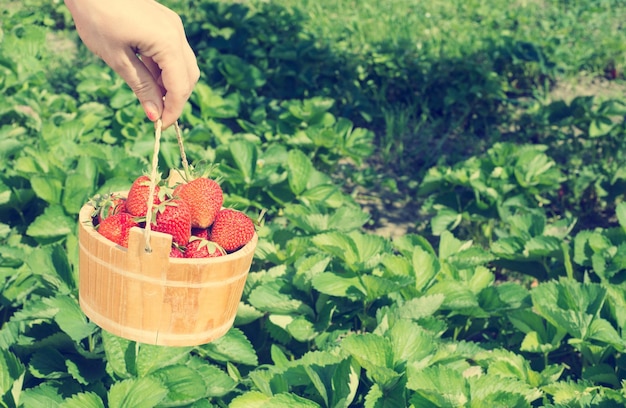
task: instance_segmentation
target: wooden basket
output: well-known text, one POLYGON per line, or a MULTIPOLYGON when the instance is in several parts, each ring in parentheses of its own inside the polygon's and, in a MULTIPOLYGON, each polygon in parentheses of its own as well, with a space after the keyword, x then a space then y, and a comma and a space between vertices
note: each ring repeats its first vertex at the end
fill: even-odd
POLYGON ((131 230, 128 249, 115 244, 99 234, 93 226, 91 215, 94 208, 87 203, 79 213, 79 300, 82 311, 97 325, 111 333, 124 338, 144 343, 167 346, 192 346, 208 343, 222 336, 232 327, 245 283, 252 261, 258 239, 256 233, 248 244, 234 253, 215 258, 193 259, 169 258, 172 240, 171 235, 152 231, 150 235, 151 253, 145 250, 145 234, 143 229, 135 227, 131 230))

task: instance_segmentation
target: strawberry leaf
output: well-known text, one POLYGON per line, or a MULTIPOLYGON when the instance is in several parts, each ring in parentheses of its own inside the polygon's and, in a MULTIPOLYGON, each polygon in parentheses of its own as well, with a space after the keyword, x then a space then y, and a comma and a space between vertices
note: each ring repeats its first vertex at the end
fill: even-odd
POLYGON ((104 402, 102 400, 96 393, 92 392, 82 392, 77 394, 76 394, 71 397, 64 400, 57 406, 60 408, 105 408, 104 402))
POLYGON ((224 336, 209 343, 198 347, 201 354, 217 361, 239 363, 255 367, 258 363, 258 358, 255 349, 243 332, 236 328, 231 328, 224 336))
POLYGON ((45 209, 43 214, 40 215, 27 227, 26 234, 43 242, 48 242, 60 239, 74 231, 75 227, 75 222, 72 218, 68 217, 60 206, 56 205, 51 205, 45 209))
POLYGON ((109 390, 108 395, 109 408, 123 408, 127 407, 144 408, 152 408, 164 401, 168 393, 168 389, 163 385, 161 381, 153 377, 144 377, 140 378, 133 378, 114 383, 109 390))
POLYGON ((309 157, 305 155, 302 151, 295 149, 289 151, 287 161, 288 175, 288 179, 291 190, 297 197, 305 190, 310 179, 311 172, 313 171, 313 165, 309 157))

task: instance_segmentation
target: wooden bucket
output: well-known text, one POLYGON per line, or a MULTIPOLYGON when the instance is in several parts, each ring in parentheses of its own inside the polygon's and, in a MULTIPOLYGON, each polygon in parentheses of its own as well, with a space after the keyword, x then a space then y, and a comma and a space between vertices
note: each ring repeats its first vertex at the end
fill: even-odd
POLYGON ((222 336, 232 327, 259 237, 255 234, 248 244, 234 253, 214 258, 192 259, 169 258, 172 240, 171 235, 152 231, 150 235, 151 253, 145 251, 145 231, 137 226, 131 229, 128 249, 115 244, 99 234, 93 226, 91 215, 94 208, 87 203, 79 212, 79 301, 81 309, 92 321, 106 331, 129 340, 156 345, 171 346, 193 346, 208 343, 222 336))

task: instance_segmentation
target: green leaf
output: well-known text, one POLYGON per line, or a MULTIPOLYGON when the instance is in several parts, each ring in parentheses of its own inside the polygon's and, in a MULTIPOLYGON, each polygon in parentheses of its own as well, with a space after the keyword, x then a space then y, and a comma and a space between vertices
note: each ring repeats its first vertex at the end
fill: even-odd
POLYGON ((251 184, 254 178, 257 164, 258 155, 256 147, 254 144, 245 140, 237 140, 230 142, 229 149, 232 157, 246 184, 251 184))
POLYGON ((591 121, 589 127, 589 137, 594 138, 604 136, 608 134, 613 129, 614 125, 610 118, 606 117, 598 117, 591 121))
MULTIPOLYGON (((475 355, 475 361, 487 370, 488 376, 492 378, 513 379, 522 383, 522 384, 515 387, 510 387, 507 391, 522 393, 529 392, 534 395, 537 391, 534 387, 543 385, 543 379, 540 374, 532 369, 529 361, 522 356, 503 349, 497 349, 481 352, 475 355)), ((507 388, 495 387, 495 391, 506 391, 507 388)))
POLYGON ((456 407, 465 406, 470 399, 470 394, 469 385, 463 376, 462 372, 445 366, 433 366, 420 369, 410 365, 407 369, 407 388, 416 391, 416 396, 411 401, 417 407, 437 406, 438 407, 456 407))
POLYGON ((527 258, 536 259, 555 255, 561 253, 561 244, 562 240, 556 237, 546 236, 536 236, 538 237, 533 237, 524 244, 524 253, 527 258))
POLYGON ((458 252, 449 256, 446 261, 458 269, 467 269, 486 264, 492 261, 495 257, 489 252, 481 248, 473 246, 458 252))
POLYGON ((166 397, 168 393, 168 389, 157 379, 152 377, 144 377, 140 378, 133 378, 114 383, 110 388, 108 392, 108 406, 111 408, 153 408, 163 401, 166 397))
POLYGON ((485 289, 491 286, 495 281, 495 275, 488 268, 481 266, 476 266, 471 273, 471 277, 467 283, 468 287, 473 293, 478 294, 485 289))
POLYGON ((527 257, 524 254, 524 247, 525 243, 524 240, 518 237, 504 237, 492 243, 490 249, 493 254, 500 258, 514 260, 522 258, 522 259, 527 257))
POLYGON ((137 374, 140 378, 146 376, 164 367, 177 364, 182 363, 189 357, 189 352, 193 349, 190 347, 165 347, 146 344, 140 344, 138 348, 136 359, 136 366, 137 374))
POLYGON ((29 370, 34 377, 44 379, 56 379, 70 376, 67 371, 66 359, 57 349, 50 347, 42 347, 33 354, 29 362, 29 370))
POLYGON ((258 358, 255 349, 242 331, 236 328, 231 328, 224 336, 209 343, 198 347, 201 352, 212 359, 217 361, 238 363, 253 366, 258 365, 258 358))
POLYGON ((237 311, 236 320, 235 318, 234 326, 239 326, 248 324, 254 321, 259 319, 264 316, 263 312, 244 302, 240 302, 237 311))
POLYGON ((12 401, 12 405, 17 406, 22 388, 25 372, 25 368, 21 361, 10 351, 0 349, 0 396, 5 396, 0 402, 6 402, 4 399, 6 396, 10 396, 12 401))
POLYGON ((203 390, 206 397, 221 397, 232 391, 237 386, 237 382, 228 374, 216 366, 209 364, 206 360, 195 357, 192 357, 187 365, 195 371, 197 376, 203 380, 205 384, 203 390))
POLYGON ((461 223, 463 215, 449 208, 445 208, 438 211, 436 215, 431 219, 431 228, 433 235, 437 236, 441 235, 446 232, 454 229, 461 223))
POLYGON ((244 90, 251 90, 263 86, 266 81, 264 74, 260 69, 240 58, 239 56, 230 54, 224 54, 219 57, 217 66, 219 70, 224 76, 229 84, 237 88, 244 90))
POLYGON ((44 302, 50 309, 55 311, 54 319, 61 329, 71 337, 74 341, 78 342, 90 335, 96 330, 97 326, 93 323, 89 322, 74 298, 66 296, 55 296, 57 297, 44 299, 44 302))
POLYGON ((398 279, 389 279, 374 275, 364 275, 360 278, 367 295, 366 300, 369 301, 373 301, 381 298, 386 295, 397 292, 403 288, 410 281, 406 280, 403 282, 398 279))
POLYGON ((522 351, 537 353, 545 353, 553 351, 557 349, 561 346, 561 342, 565 336, 566 331, 560 328, 560 330, 537 314, 528 309, 523 309, 514 311, 508 314, 508 318, 517 329, 526 334, 520 347, 522 351))
POLYGON ((49 176, 32 176, 30 179, 31 186, 38 197, 51 204, 60 204, 63 187, 62 181, 49 176))
POLYGON ((607 364, 595 364, 589 366, 583 367, 582 378, 586 380, 601 384, 610 384, 614 389, 618 389, 621 384, 621 380, 619 379, 614 366, 607 364))
MULTIPOLYGON (((352 360, 348 358, 341 359, 336 356, 329 353, 321 352, 312 352, 305 355, 298 366, 304 371, 306 378, 301 382, 306 384, 310 382, 315 388, 319 396, 316 400, 323 400, 325 406, 336 407, 349 406, 355 395, 358 384, 358 372, 352 363, 352 360)), ((296 371, 290 370, 286 375, 293 375, 296 371)))
POLYGON ((464 242, 458 239, 449 231, 446 231, 441 234, 439 245, 439 257, 444 260, 446 260, 449 258, 454 258, 455 255, 460 252, 469 249, 473 243, 470 241, 466 241, 464 242))
POLYGON ((76 169, 69 173, 66 178, 64 188, 62 200, 63 206, 69 214, 78 214, 81 208, 88 200, 95 189, 96 180, 98 173, 95 159, 85 156, 80 156, 76 169))
POLYGON ((392 345, 389 339, 375 334, 365 333, 367 334, 354 334, 347 337, 342 341, 341 346, 344 350, 353 356, 360 366, 366 369, 369 376, 384 388, 393 386, 401 375, 394 370, 394 359, 392 345))
POLYGON ((31 388, 27 388, 23 390, 20 396, 20 404, 24 407, 57 407, 63 403, 63 398, 61 395, 60 391, 49 383, 44 383, 42 384, 31 388))
POLYGON ((602 399, 599 395, 600 388, 585 380, 579 382, 565 381, 555 382, 544 386, 543 389, 547 394, 552 396, 555 404, 559 404, 563 406, 573 405, 576 406, 591 406, 592 401, 602 399))
POLYGON ((350 200, 336 185, 330 184, 318 184, 308 188, 300 194, 300 200, 308 205, 317 205, 337 209, 336 213, 331 214, 331 222, 335 222, 335 229, 344 231, 348 231, 355 228, 354 225, 358 224, 362 226, 370 216, 361 210, 359 215, 356 210, 360 210, 360 208, 353 206, 348 206, 343 213, 344 204, 350 204, 350 200), (341 221, 348 224, 345 226, 341 221))
POLYGON ((136 374, 136 359, 137 347, 135 342, 116 336, 105 331, 101 331, 108 370, 121 378, 128 378, 136 374))
POLYGON ((381 386, 377 384, 373 384, 370 388, 365 397, 365 401, 364 408, 383 408, 388 400, 385 395, 385 393, 381 386))
POLYGON ((301 151, 297 149, 289 150, 287 162, 289 184, 292 192, 297 196, 304 192, 307 187, 312 171, 313 172, 314 168, 310 158, 301 151))
MULTIPOLYGON (((0 179, 0 206, 6 205, 7 204, 11 201, 11 197, 12 193, 11 188, 9 187, 4 183, 0 179)), ((0 152, 1 154, 1 149, 2 145, 0 145, 0 152)))
POLYGON ((392 346, 389 340, 378 335, 367 333, 365 334, 354 334, 347 337, 341 343, 342 348, 355 357, 357 361, 361 366, 366 368, 375 366, 393 368, 393 351, 392 346))
POLYGON ((95 383, 101 380, 105 375, 105 362, 100 358, 87 358, 80 355, 75 356, 73 355, 69 355, 65 362, 67 369, 67 371, 74 380, 81 384, 86 385, 95 383))
POLYGON ((477 298, 470 288, 464 283, 451 280, 443 280, 434 284, 426 293, 429 295, 433 295, 438 294, 443 295, 445 299, 441 307, 445 309, 455 310, 478 307, 479 306, 477 298))
POLYGON ((592 321, 597 317, 605 301, 607 292, 601 285, 590 283, 581 283, 574 281, 563 279, 557 282, 553 281, 544 283, 535 288, 531 292, 533 304, 538 313, 555 326, 566 331, 576 339, 583 340, 587 338, 592 321))
POLYGON ((350 237, 349 234, 337 232, 326 233, 317 235, 312 238, 312 242, 318 247, 340 259, 342 259, 352 264, 356 263, 358 258, 356 244, 350 237))
POLYGON ((328 406, 329 399, 329 395, 330 390, 328 390, 319 372, 317 372, 321 369, 315 369, 310 366, 304 366, 304 369, 308 376, 311 383, 315 388, 323 401, 325 406, 328 406))
POLYGON ((287 325, 286 329, 297 341, 304 342, 313 340, 319 333, 315 328, 314 323, 309 320, 304 316, 297 316, 287 325))
POLYGON ((330 232, 313 236, 312 241, 315 245, 341 259, 353 270, 364 270, 372 268, 380 262, 382 254, 389 252, 390 248, 390 242, 382 237, 371 234, 365 234, 358 231, 353 231, 348 233, 336 232, 330 232))
POLYGON ((486 375, 468 377, 471 393, 471 401, 473 407, 484 407, 482 406, 509 408, 524 408, 537 399, 541 398, 542 393, 539 389, 529 386, 528 384, 510 376, 501 376, 490 372, 486 375))
POLYGON ((330 387, 332 390, 330 405, 332 407, 349 407, 357 394, 357 390, 360 384, 359 372, 350 359, 345 359, 338 364, 332 375, 330 387))
POLYGON ((267 407, 278 408, 320 408, 321 406, 314 402, 290 393, 282 393, 271 396, 266 395, 260 392, 250 391, 236 398, 229 404, 229 408, 263 408, 267 407))
POLYGON ((68 295, 74 286, 73 277, 69 276, 71 272, 64 246, 54 244, 52 245, 40 246, 31 251, 25 260, 32 273, 31 278, 36 278, 40 285, 48 287, 50 296, 60 295, 68 295))
POLYGON ((98 395, 92 392, 83 392, 74 395, 67 399, 57 406, 60 408, 105 408, 104 402, 102 400, 98 395))
POLYGON ((190 99, 196 102, 200 109, 201 115, 204 118, 232 118, 238 116, 239 106, 239 101, 236 96, 228 98, 225 98, 217 93, 206 84, 201 82, 197 84, 190 99))
POLYGON ((46 240, 62 237, 73 232, 75 228, 75 220, 67 216, 59 205, 51 205, 45 209, 43 214, 40 215, 27 227, 26 234, 34 238, 46 240))
POLYGON ((615 212, 619 223, 623 230, 626 231, 626 202, 621 202, 616 205, 615 212))
POLYGON ((313 277, 312 282, 313 287, 320 292, 332 296, 353 298, 354 299, 364 299, 367 295, 366 290, 358 276, 341 276, 337 274, 329 272, 324 272, 313 277))
POLYGON ((398 310, 401 318, 417 320, 431 316, 439 309, 445 300, 445 296, 441 293, 432 295, 417 297, 410 299, 400 306, 398 310))
POLYGON ((167 396, 161 401, 161 405, 176 406, 188 405, 205 397, 207 384, 198 371, 184 365, 169 365, 154 372, 154 376, 160 380, 160 382, 168 389, 167 396))
POLYGON ((415 272, 416 284, 415 286, 418 291, 423 291, 431 286, 440 269, 440 265, 439 261, 435 255, 419 247, 415 247, 413 250, 412 259, 412 265, 415 272))
POLYGON ((618 351, 623 352, 626 348, 626 342, 622 339, 617 330, 610 322, 602 318, 595 318, 590 325, 588 334, 588 338, 608 344, 612 346, 618 351))
POLYGON ((397 320, 384 335, 390 340, 393 357, 393 366, 397 367, 404 364, 409 361, 420 360, 434 353, 436 345, 433 335, 425 330, 417 324, 407 320, 397 320))
POLYGON ((263 311, 280 314, 290 314, 292 313, 303 314, 313 317, 314 313, 310 306, 300 300, 294 298, 284 291, 283 286, 278 280, 270 283, 256 287, 250 294, 248 300, 255 308, 263 311))
POLYGON ((303 291, 308 292, 310 291, 312 283, 312 279, 317 275, 324 272, 328 266, 331 260, 332 259, 324 254, 318 253, 311 256, 299 258, 295 263, 296 272, 293 279, 294 286, 303 291))

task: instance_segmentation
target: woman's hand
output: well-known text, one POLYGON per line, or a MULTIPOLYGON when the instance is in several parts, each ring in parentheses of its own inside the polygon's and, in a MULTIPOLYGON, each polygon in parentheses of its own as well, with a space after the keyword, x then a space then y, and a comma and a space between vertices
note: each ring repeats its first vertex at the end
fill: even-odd
POLYGON ((200 73, 195 56, 187 41, 180 17, 173 11, 153 0, 64 0, 73 17, 78 34, 86 46, 121 76, 137 96, 148 118, 153 121, 162 118, 163 129, 170 126, 180 117, 182 110, 199 78, 200 73))

